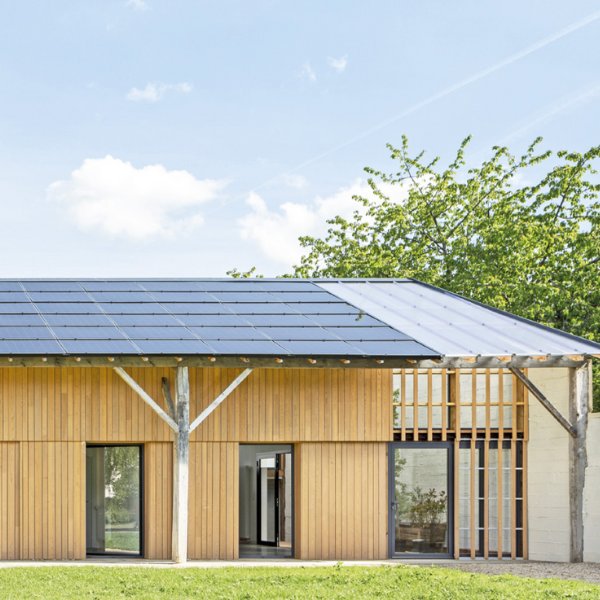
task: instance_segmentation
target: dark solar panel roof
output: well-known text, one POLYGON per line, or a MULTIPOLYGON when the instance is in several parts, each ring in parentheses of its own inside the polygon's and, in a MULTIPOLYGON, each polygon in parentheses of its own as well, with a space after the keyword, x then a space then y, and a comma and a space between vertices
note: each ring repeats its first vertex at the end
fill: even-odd
POLYGON ((286 279, 266 280, 205 279, 201 280, 32 280, 0 281, 0 355, 46 354, 51 355, 195 355, 407 357, 436 357, 438 353, 311 281, 286 279))

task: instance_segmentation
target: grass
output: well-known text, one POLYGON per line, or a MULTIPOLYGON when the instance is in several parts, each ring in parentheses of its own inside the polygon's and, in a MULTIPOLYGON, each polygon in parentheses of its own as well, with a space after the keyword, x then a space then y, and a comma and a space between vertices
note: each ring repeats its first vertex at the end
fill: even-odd
POLYGON ((139 542, 140 536, 138 531, 114 531, 106 531, 105 547, 110 550, 139 552, 139 542))
POLYGON ((192 569, 121 567, 23 567, 0 569, 0 596, 2 600, 25 599, 97 600, 140 599, 146 600, 183 598, 296 599, 318 598, 327 599, 391 598, 416 599, 506 599, 559 598, 596 599, 600 597, 600 586, 556 579, 537 580, 506 576, 490 576, 466 573, 449 569, 398 566, 394 567, 279 567, 192 569))

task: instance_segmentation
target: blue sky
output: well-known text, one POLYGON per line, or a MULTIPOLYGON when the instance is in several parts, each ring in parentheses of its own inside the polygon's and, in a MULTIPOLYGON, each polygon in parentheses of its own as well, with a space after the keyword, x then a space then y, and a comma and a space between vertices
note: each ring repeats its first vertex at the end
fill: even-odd
POLYGON ((518 151, 539 134, 549 148, 583 150, 600 142, 600 1, 512 1, 343 2, 102 0, 0 2, 0 121, 1 277, 91 276, 220 276, 233 266, 244 270, 255 264, 265 276, 288 272, 299 251, 295 240, 300 233, 322 233, 325 218, 352 210, 351 195, 364 189, 363 166, 390 167, 384 145, 408 134, 412 147, 447 158, 468 133, 474 136, 468 158, 479 162, 493 144, 503 143, 518 151))

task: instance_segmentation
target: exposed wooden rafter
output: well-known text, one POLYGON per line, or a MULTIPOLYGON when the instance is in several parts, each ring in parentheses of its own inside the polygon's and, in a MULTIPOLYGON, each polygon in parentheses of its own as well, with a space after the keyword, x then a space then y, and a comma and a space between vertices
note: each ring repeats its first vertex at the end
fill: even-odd
POLYGON ((523 356, 412 358, 374 357, 343 357, 299 356, 288 357, 240 356, 142 356, 0 356, 0 367, 54 367, 58 366, 83 367, 175 367, 180 365, 189 367, 252 368, 348 368, 432 369, 517 368, 577 368, 583 366, 589 357, 585 356, 561 355, 523 356))

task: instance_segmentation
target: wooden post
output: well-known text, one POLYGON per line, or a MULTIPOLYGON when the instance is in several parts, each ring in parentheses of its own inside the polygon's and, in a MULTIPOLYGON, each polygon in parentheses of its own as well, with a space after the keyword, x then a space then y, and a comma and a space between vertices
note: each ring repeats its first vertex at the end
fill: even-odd
POLYGON ((570 438, 570 519, 571 537, 570 558, 571 562, 582 562, 584 546, 583 529, 583 495, 585 480, 585 471, 587 464, 586 439, 590 398, 590 375, 591 365, 589 361, 585 366, 578 368, 569 368, 569 402, 570 420, 575 430, 576 435, 570 438))
POLYGON ((176 393, 175 404, 177 425, 178 429, 175 435, 173 475, 173 512, 172 535, 172 559, 177 563, 185 563, 187 558, 188 510, 188 496, 189 488, 188 483, 189 461, 189 384, 188 367, 178 366, 176 377, 176 393))

